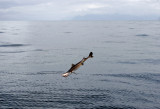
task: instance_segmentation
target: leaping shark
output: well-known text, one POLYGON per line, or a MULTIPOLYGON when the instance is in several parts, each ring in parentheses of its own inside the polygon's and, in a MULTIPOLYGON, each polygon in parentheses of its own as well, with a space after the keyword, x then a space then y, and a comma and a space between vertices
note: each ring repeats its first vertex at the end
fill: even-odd
POLYGON ((63 77, 67 77, 75 71, 82 65, 83 65, 85 61, 89 58, 93 58, 93 54, 94 53, 90 52, 88 57, 87 58, 83 58, 81 61, 76 64, 72 64, 71 68, 65 73, 62 74, 63 77))

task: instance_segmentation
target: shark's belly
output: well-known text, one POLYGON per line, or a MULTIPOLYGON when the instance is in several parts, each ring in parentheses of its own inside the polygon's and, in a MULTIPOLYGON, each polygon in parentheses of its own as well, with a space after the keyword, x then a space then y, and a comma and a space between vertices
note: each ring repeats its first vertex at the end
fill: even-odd
POLYGON ((79 66, 75 66, 74 71, 75 71, 79 68, 80 68, 81 65, 77 65, 79 66))
POLYGON ((67 72, 72 72, 77 70, 81 65, 82 64, 78 64, 74 66, 67 72))

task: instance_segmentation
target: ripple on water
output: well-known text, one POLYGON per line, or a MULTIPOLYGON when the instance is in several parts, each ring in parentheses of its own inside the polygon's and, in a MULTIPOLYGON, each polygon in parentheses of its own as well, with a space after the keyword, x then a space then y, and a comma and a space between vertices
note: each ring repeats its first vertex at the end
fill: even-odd
POLYGON ((138 64, 136 62, 128 61, 119 61, 116 63, 125 64, 138 64))
POLYGON ((117 63, 122 64, 146 64, 159 65, 160 63, 160 59, 136 59, 134 60, 121 61, 117 61, 117 63))
POLYGON ((156 73, 152 74, 154 73, 138 73, 140 74, 136 73, 137 74, 92 74, 95 76, 106 76, 111 77, 126 78, 138 80, 143 80, 152 82, 156 83, 160 83, 160 79, 158 78, 160 78, 160 74, 156 73))
POLYGON ((139 62, 152 64, 155 65, 159 65, 160 63, 160 59, 143 59, 139 60, 139 62))
POLYGON ((34 72, 24 74, 26 75, 43 75, 56 74, 61 74, 65 72, 63 71, 41 71, 39 72, 34 72))
POLYGON ((147 34, 138 34, 135 36, 144 37, 150 36, 147 34))
POLYGON ((0 30, 0 34, 2 33, 6 33, 1 31, 0 30))
POLYGON ((100 105, 102 106, 97 106, 92 109, 136 109, 136 107, 127 106, 123 105, 117 106, 110 106, 100 105))
POLYGON ((102 41, 105 43, 116 43, 114 44, 126 43, 125 41, 102 41))
POLYGON ((5 53, 9 54, 12 53, 10 54, 15 53, 22 53, 27 51, 1 51, 0 53, 3 53, 7 54, 5 53))
POLYGON ((69 34, 73 33, 71 32, 67 31, 69 32, 65 32, 63 33, 69 34))
POLYGON ((0 47, 17 47, 28 46, 30 44, 4 44, 0 45, 0 47))
POLYGON ((45 108, 50 107, 54 108, 56 107, 63 108, 68 107, 66 108, 71 108, 75 107, 79 108, 82 106, 86 108, 96 104, 96 102, 101 101, 107 102, 108 101, 111 99, 110 95, 100 94, 99 93, 95 94, 78 94, 78 92, 76 93, 74 89, 73 92, 66 92, 69 90, 66 90, 64 94, 64 91, 63 93, 59 91, 52 92, 50 93, 38 91, 20 92, 16 92, 16 94, 10 94, 12 93, 4 94, 0 94, 1 101, 0 99, 0 102, 4 105, 2 106, 6 106, 6 108, 16 108, 20 106, 26 107, 28 108, 32 108, 34 107, 39 108, 37 107, 45 108))
POLYGON ((42 49, 34 49, 36 50, 32 50, 35 51, 45 51, 42 49))

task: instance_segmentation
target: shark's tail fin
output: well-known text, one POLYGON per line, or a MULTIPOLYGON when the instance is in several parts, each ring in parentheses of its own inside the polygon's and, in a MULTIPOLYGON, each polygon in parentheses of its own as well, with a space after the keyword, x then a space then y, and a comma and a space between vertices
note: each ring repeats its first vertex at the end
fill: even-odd
POLYGON ((94 53, 90 52, 89 57, 93 58, 93 54, 94 53))

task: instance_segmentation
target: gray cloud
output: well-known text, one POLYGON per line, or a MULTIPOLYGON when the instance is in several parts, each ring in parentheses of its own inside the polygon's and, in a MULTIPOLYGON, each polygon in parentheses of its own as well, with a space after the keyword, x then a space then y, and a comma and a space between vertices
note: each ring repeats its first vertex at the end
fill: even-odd
POLYGON ((50 0, 0 0, 0 9, 6 8, 4 9, 8 8, 22 6, 26 6, 29 5, 27 6, 31 5, 35 5, 48 2, 48 1, 52 1, 50 0))
POLYGON ((13 1, 0 1, 0 9, 14 7, 12 6, 18 5, 13 1))
POLYGON ((98 17, 94 17, 98 19, 102 16, 113 15, 120 15, 122 19, 122 15, 126 15, 124 17, 126 18, 127 14, 129 16, 139 16, 136 18, 139 18, 145 16, 159 16, 160 14, 160 0, 97 0, 48 0, 0 0, 0 20, 66 20, 75 18, 79 17, 84 16, 83 18, 94 15, 95 16, 100 16, 98 17))

